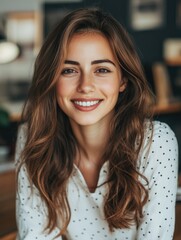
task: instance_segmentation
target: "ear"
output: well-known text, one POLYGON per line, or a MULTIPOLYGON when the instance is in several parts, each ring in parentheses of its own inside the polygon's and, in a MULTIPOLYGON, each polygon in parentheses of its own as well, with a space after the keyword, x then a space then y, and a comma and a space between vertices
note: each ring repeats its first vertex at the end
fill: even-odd
POLYGON ((120 85, 119 92, 122 92, 126 89, 127 85, 127 80, 124 76, 121 80, 120 85))

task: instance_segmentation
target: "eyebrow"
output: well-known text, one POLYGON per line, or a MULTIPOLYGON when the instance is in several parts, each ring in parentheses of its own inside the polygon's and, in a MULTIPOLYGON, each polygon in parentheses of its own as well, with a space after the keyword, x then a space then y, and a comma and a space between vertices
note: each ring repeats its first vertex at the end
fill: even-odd
POLYGON ((92 66, 93 64, 106 63, 110 63, 115 66, 116 66, 115 63, 108 59, 101 59, 99 60, 95 60, 91 62, 92 66))
POLYGON ((64 63, 66 64, 79 65, 80 65, 80 63, 76 61, 70 60, 65 60, 64 63))
MULTIPOLYGON (((101 59, 99 60, 95 60, 91 62, 91 65, 102 63, 110 63, 115 66, 116 66, 114 62, 108 59, 101 59)), ((80 65, 80 63, 76 61, 70 60, 65 60, 64 62, 65 64, 80 65)))

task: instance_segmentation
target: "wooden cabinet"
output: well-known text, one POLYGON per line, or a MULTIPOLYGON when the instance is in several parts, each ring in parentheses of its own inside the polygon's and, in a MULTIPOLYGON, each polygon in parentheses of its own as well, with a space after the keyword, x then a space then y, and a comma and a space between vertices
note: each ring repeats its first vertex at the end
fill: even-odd
POLYGON ((0 172, 0 237, 16 230, 15 211, 15 188, 16 190, 15 183, 15 171, 12 169, 11 169, 7 171, 0 172))
POLYGON ((177 203, 176 208, 176 218, 175 231, 174 240, 180 240, 181 238, 181 203, 177 203))

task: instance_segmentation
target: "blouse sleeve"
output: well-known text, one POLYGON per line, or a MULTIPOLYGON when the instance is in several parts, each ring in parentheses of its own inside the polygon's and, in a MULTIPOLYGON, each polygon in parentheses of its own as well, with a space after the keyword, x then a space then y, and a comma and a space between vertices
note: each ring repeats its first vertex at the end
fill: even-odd
MULTIPOLYGON (((144 208, 144 216, 138 229, 137 240, 154 240, 158 239, 171 240, 173 239, 174 228, 175 224, 175 207, 177 187, 178 160, 178 146, 176 138, 172 130, 166 124, 157 122, 154 127, 152 142, 149 151, 148 157, 144 156, 143 155, 143 159, 147 159, 144 164, 142 163, 141 169, 142 173, 146 176, 149 182, 148 186, 149 194, 149 199, 147 203, 144 208)), ((146 137, 150 139, 150 136, 146 137)))
MULTIPOLYGON (((54 239, 60 230, 56 229, 49 233, 45 230, 47 222, 47 213, 45 205, 41 200, 39 193, 35 186, 31 186, 26 169, 26 168, 23 164, 18 172, 17 181, 16 206, 16 217, 18 232, 17 236, 17 240, 50 240, 54 239)), ((25 144, 25 130, 24 126, 20 128, 18 135, 16 147, 15 162, 16 166, 18 167, 20 163, 20 156, 25 144)), ((61 239, 60 237, 57 239, 61 239)))

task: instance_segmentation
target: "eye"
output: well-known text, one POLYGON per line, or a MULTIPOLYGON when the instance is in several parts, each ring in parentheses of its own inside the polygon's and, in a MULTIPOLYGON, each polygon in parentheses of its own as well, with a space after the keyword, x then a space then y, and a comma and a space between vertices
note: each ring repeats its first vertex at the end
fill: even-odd
POLYGON ((67 75, 77 73, 77 71, 73 69, 69 68, 66 68, 62 70, 61 74, 63 75, 67 75))
POLYGON ((106 73, 110 73, 111 71, 109 69, 105 68, 100 68, 96 70, 96 73, 104 73, 102 74, 106 73))

